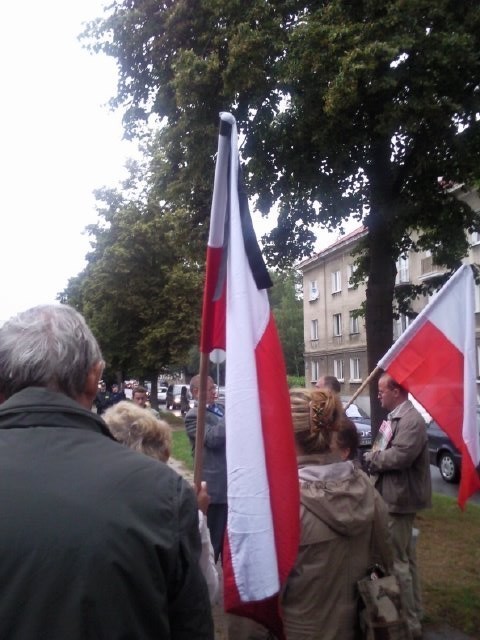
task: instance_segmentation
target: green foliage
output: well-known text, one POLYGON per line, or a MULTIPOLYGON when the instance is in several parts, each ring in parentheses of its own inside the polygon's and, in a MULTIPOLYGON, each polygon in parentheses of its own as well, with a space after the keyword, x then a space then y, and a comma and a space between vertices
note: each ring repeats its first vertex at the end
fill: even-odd
POLYGON ((289 388, 305 388, 306 381, 305 380, 305 376, 299 376, 287 375, 287 380, 289 388))
POLYGON ((70 280, 60 299, 82 311, 99 341, 107 363, 107 370, 123 372, 151 380, 156 386, 156 375, 166 367, 182 360, 198 334, 202 285, 202 274, 184 259, 182 248, 174 241, 169 217, 160 208, 144 203, 137 191, 131 201, 113 190, 104 190, 97 193, 99 222, 87 228, 91 238, 92 251, 87 255, 87 267, 80 275, 70 280))
POLYGON ((159 4, 153 0, 113 1, 105 18, 89 25, 83 37, 88 46, 112 56, 119 65, 120 79, 114 105, 124 107, 128 135, 141 135, 143 120, 154 113, 162 122, 156 142, 156 193, 177 221, 175 231, 190 241, 183 246, 187 255, 202 263, 212 182, 218 111, 233 111, 245 140, 242 148, 249 191, 264 214, 277 205, 278 225, 263 241, 270 263, 284 266, 312 253, 314 224, 335 228, 351 214, 368 227, 363 264, 368 280, 365 309, 370 370, 391 344, 396 258, 408 248, 430 248, 436 261, 453 270, 467 250, 464 229, 480 230, 480 217, 438 184, 438 177, 469 184, 478 177, 480 153, 480 41, 480 6, 476 0, 401 0, 358 2, 281 0, 277 2, 225 0, 173 0, 159 4), (412 246, 411 230, 419 232, 418 242, 412 246))
POLYGON ((273 286, 269 291, 270 301, 283 351, 287 372, 292 375, 299 376, 304 372, 303 352, 304 346, 303 323, 303 303, 301 297, 301 287, 299 274, 291 270, 284 272, 270 271, 273 286))

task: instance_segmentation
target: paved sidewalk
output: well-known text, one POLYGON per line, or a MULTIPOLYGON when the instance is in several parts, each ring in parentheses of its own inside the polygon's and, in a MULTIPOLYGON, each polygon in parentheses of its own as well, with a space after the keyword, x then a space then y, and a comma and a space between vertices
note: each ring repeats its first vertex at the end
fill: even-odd
POLYGON ((193 482, 193 472, 186 467, 183 462, 177 460, 171 457, 170 457, 168 461, 168 465, 172 467, 176 472, 185 478, 189 482, 193 482))
MULTIPOLYGON (((475 636, 469 636, 447 625, 443 625, 437 628, 432 629, 427 626, 424 629, 423 640, 480 640, 480 632, 475 636)), ((215 640, 238 640, 236 637, 228 637, 227 613, 226 615, 223 609, 222 599, 220 595, 220 601, 212 610, 215 628, 215 640)), ((193 483, 193 472, 186 468, 186 466, 180 461, 170 458, 169 465, 173 468, 188 481, 193 483)), ((247 640, 243 633, 241 640, 247 640)), ((221 585, 223 580, 220 580, 221 585)))

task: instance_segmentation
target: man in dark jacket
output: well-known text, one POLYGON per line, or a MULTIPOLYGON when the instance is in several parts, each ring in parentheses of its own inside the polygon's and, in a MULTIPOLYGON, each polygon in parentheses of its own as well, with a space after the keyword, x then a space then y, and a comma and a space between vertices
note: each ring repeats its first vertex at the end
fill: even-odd
POLYGON ((112 405, 116 404, 127 399, 124 391, 120 389, 119 385, 117 384, 113 384, 112 387, 112 405))
POLYGON ((104 364, 98 345, 81 315, 67 305, 50 305, 33 308, 8 321, 0 329, 0 432, 0 511, 2 519, 0 530, 0 582, 3 586, 0 601, 0 627, 2 640, 75 640, 131 638, 137 640, 211 640, 213 633, 208 594, 198 563, 200 548, 195 495, 186 482, 171 469, 114 441, 102 419, 91 410, 104 364))
POLYGON ((112 393, 108 391, 105 382, 101 381, 99 384, 99 386, 94 403, 98 415, 102 415, 108 408, 114 404, 114 399, 112 393))
MULTIPOLYGON (((206 396, 207 406, 205 418, 205 429, 202 474, 202 480, 207 481, 207 488, 210 498, 210 502, 207 512, 207 525, 209 529, 216 562, 222 551, 224 537, 227 521, 227 483, 226 460, 226 439, 224 407, 216 402, 216 385, 210 376, 207 380, 206 396)), ((194 401, 194 407, 189 410, 185 417, 185 426, 192 448, 192 455, 195 452, 200 375, 196 375, 191 379, 190 388, 194 401)))

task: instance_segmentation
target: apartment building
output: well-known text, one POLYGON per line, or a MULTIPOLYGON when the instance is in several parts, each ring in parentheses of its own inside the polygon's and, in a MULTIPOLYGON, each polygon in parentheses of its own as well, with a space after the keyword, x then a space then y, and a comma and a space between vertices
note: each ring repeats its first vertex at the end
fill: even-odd
MULTIPOLYGON (((306 384, 314 384, 321 375, 335 375, 342 384, 342 396, 349 398, 355 393, 369 373, 367 365, 365 319, 357 314, 365 299, 365 284, 354 289, 351 280, 355 268, 352 253, 358 243, 368 232, 363 226, 341 237, 330 246, 297 265, 303 275, 305 363, 306 384)), ((441 267, 435 265, 429 252, 412 252, 397 261, 397 287, 404 283, 420 283, 443 271, 441 267)), ((456 196, 468 202, 475 210, 480 211, 480 198, 477 191, 464 190, 461 185, 455 185, 456 196)), ((470 252, 464 262, 480 264, 480 232, 470 235, 470 252)), ((477 362, 480 362, 480 287, 476 286, 476 299, 477 362)), ((398 338, 410 323, 408 317, 403 316, 394 322, 394 339, 398 338)), ((369 412, 368 390, 364 390, 356 402, 369 412)), ((428 304, 428 297, 423 297, 412 304, 413 309, 418 312, 428 304)), ((480 371, 477 376, 480 385, 480 371)))

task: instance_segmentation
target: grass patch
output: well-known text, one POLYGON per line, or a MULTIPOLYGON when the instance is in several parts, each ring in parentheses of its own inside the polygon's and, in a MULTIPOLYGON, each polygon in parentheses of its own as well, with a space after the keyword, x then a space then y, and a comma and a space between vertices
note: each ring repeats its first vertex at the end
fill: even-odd
POLYGON ((173 440, 172 447, 172 457, 184 463, 187 468, 193 471, 193 457, 190 442, 186 433, 185 430, 174 430, 172 433, 173 440))
POLYGON ((417 553, 427 625, 432 626, 447 624, 479 639, 480 616, 480 506, 469 503, 464 512, 460 510, 455 499, 440 495, 433 494, 433 509, 420 512, 417 516, 416 525, 420 531, 417 543, 417 553))
POLYGON ((177 428, 180 429, 180 428, 184 429, 184 421, 182 417, 177 416, 173 413, 168 411, 160 411, 160 418, 169 424, 173 429, 177 428))

